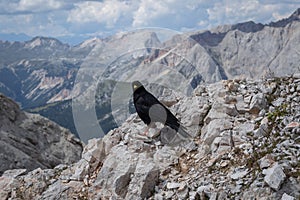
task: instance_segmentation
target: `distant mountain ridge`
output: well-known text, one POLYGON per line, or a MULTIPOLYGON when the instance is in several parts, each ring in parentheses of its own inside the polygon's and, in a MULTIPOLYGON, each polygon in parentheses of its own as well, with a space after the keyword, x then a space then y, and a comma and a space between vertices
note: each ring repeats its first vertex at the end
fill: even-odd
MULTIPOLYGON (((103 39, 95 38, 87 40, 76 46, 65 44, 54 38, 37 37, 25 42, 10 42, 0 41, 0 91, 20 103, 24 109, 31 109, 41 113, 43 108, 47 108, 45 116, 49 117, 56 104, 59 103, 59 111, 62 116, 66 107, 70 110, 70 99, 80 95, 82 100, 97 96, 95 101, 100 103, 98 113, 102 112, 101 104, 105 105, 105 115, 112 111, 106 110, 111 98, 100 93, 111 93, 114 89, 107 87, 107 91, 99 91, 94 96, 91 91, 96 91, 98 86, 90 83, 78 82, 78 73, 85 76, 87 80, 96 83, 101 79, 128 82, 137 79, 142 79, 146 77, 153 82, 174 86, 183 85, 191 85, 185 92, 190 92, 198 85, 204 82, 211 83, 225 79, 244 78, 256 79, 261 77, 289 75, 299 71, 300 55, 300 22, 299 17, 300 9, 297 9, 290 17, 279 21, 264 25, 250 21, 233 25, 226 25, 217 27, 211 30, 199 31, 175 35, 165 41, 160 41, 158 34, 153 31, 143 30, 120 34, 103 39), (86 74, 82 74, 82 69, 89 70, 86 74), (174 79, 176 73, 180 75, 174 79)), ((91 106, 86 105, 87 109, 95 109, 91 106)), ((107 119, 104 114, 98 117, 107 119)), ((115 84, 107 84, 114 88, 115 84)), ((75 124, 69 126, 63 125, 69 128, 75 124)))

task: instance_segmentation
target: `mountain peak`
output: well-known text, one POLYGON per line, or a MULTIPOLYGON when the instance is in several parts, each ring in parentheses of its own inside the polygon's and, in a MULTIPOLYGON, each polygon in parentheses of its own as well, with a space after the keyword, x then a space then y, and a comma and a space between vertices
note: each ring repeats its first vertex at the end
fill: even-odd
POLYGON ((32 49, 36 47, 44 46, 53 47, 57 46, 61 46, 66 45, 62 43, 62 42, 55 38, 46 37, 38 36, 37 36, 33 38, 29 41, 26 41, 25 43, 25 47, 32 49))
POLYGON ((93 47, 97 45, 97 44, 101 44, 102 42, 102 40, 101 39, 97 37, 93 37, 93 38, 88 39, 84 41, 78 45, 80 48, 93 47))
POLYGON ((299 18, 300 14, 300 8, 299 8, 291 15, 294 16, 298 16, 299 18))
POLYGON ((268 25, 270 26, 277 27, 283 27, 290 23, 294 21, 300 21, 300 8, 298 8, 294 13, 287 18, 280 20, 276 22, 272 22, 268 25))

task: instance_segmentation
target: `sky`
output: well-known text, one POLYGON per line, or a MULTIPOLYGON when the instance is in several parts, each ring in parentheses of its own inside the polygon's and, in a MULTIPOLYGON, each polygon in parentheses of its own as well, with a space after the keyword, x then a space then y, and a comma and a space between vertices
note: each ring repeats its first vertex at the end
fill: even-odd
POLYGON ((78 43, 84 39, 91 37, 105 37, 120 32, 129 31, 134 29, 151 27, 166 28, 181 32, 196 30, 204 30, 225 24, 233 24, 251 20, 255 22, 265 24, 285 18, 291 15, 296 9, 300 7, 300 0, 101 0, 0 0, 0 40, 12 40, 17 38, 16 35, 20 38, 27 36, 31 37, 38 36, 54 37, 70 43, 78 43))

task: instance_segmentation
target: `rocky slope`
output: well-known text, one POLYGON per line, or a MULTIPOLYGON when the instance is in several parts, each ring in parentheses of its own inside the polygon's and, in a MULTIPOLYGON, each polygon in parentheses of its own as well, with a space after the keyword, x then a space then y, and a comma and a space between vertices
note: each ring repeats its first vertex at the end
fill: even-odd
POLYGON ((127 199, 299 199, 300 195, 300 159, 300 73, 293 76, 252 81, 248 79, 238 79, 219 82, 212 84, 198 86, 192 95, 188 97, 166 90, 162 99, 180 119, 194 138, 179 138, 163 127, 150 129, 148 137, 140 135, 144 132, 145 126, 135 114, 131 115, 123 125, 111 131, 103 139, 92 139, 84 148, 81 158, 77 163, 69 165, 59 165, 52 169, 39 169, 29 172, 22 170, 8 170, 0 178, 0 199, 27 199, 127 199))
MULTIPOLYGON (((68 121, 63 123, 52 115, 58 107, 68 109, 60 111, 61 115, 70 116, 70 99, 80 96, 83 105, 88 107, 87 110, 94 109, 95 105, 89 105, 91 101, 104 102, 98 108, 97 113, 104 113, 97 116, 100 122, 107 118, 107 106, 110 102, 110 98, 102 99, 88 99, 103 96, 102 94, 95 94, 99 82, 103 83, 107 80, 112 80, 118 82, 129 82, 144 79, 149 82, 167 85, 174 88, 179 88, 178 84, 191 86, 183 92, 191 92, 202 82, 211 83, 221 80, 241 77, 257 78, 274 74, 278 76, 289 75, 299 71, 300 33, 299 8, 288 18, 268 24, 258 24, 250 22, 221 26, 210 30, 174 35, 174 32, 163 29, 157 30, 140 30, 119 34, 103 39, 94 38, 86 41, 76 46, 70 46, 52 38, 37 37, 27 42, 10 42, 0 41, 0 91, 21 104, 22 108, 36 108, 33 112, 38 112, 75 131, 73 119, 65 117, 68 121), (59 106, 52 105, 59 101, 59 106)), ((112 116, 110 116, 109 127, 104 127, 105 131, 116 126, 112 116)), ((111 93, 115 88, 110 88, 103 93, 111 93)), ((94 124, 88 124, 89 128, 94 124)))
POLYGON ((72 134, 66 129, 59 126, 53 122, 37 114, 32 114, 21 111, 18 105, 14 102, 1 94, 0 95, 0 164, 0 174, 1 174, 8 169, 24 168, 30 171, 37 168, 52 168, 61 163, 70 164, 79 160, 83 147, 82 143, 72 134))

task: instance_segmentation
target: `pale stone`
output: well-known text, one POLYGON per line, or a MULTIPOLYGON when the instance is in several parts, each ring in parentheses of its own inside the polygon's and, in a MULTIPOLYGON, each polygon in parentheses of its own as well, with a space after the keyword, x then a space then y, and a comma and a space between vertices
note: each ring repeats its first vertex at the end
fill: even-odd
POLYGON ((286 176, 283 171, 280 165, 277 164, 279 163, 274 163, 273 166, 265 170, 264 173, 267 175, 264 177, 264 181, 272 188, 277 191, 280 189, 281 185, 284 181, 286 177, 286 176))
POLYGON ((281 198, 281 200, 295 200, 295 198, 294 197, 289 195, 285 193, 284 193, 281 198))
POLYGON ((274 164, 274 162, 273 158, 269 155, 267 155, 265 156, 258 161, 261 169, 262 169, 269 167, 273 162, 274 164))
POLYGON ((242 178, 248 174, 248 170, 246 170, 248 169, 244 170, 239 169, 235 171, 229 176, 234 180, 237 180, 241 178, 242 178))
POLYGON ((167 185, 167 189, 176 189, 180 187, 181 187, 182 184, 181 183, 173 182, 168 182, 167 185))

